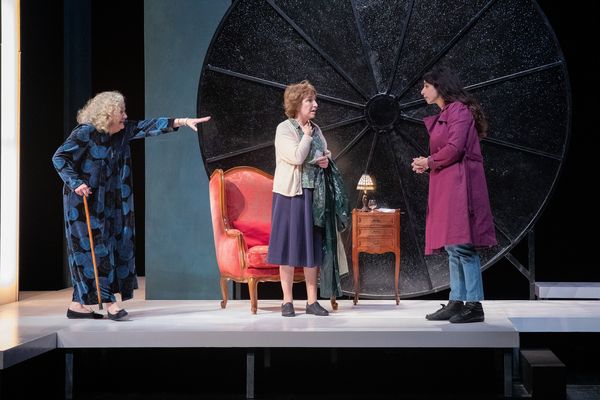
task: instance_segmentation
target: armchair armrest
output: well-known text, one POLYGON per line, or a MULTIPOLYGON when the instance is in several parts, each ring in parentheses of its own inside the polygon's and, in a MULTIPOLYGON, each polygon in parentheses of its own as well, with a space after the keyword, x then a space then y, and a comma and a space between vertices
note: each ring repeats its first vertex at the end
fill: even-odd
POLYGON ((221 274, 225 276, 238 277, 243 274, 243 272, 246 268, 246 255, 247 247, 242 232, 236 229, 225 229, 225 235, 222 235, 216 242, 216 255, 217 261, 221 274))

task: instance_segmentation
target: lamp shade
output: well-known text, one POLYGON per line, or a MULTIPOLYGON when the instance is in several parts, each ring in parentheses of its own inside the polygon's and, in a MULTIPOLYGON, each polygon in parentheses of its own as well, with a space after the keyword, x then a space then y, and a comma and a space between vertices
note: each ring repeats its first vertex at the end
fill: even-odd
POLYGON ((356 190, 360 190, 369 191, 375 190, 375 185, 373 180, 370 175, 366 174, 362 174, 357 185, 356 190))

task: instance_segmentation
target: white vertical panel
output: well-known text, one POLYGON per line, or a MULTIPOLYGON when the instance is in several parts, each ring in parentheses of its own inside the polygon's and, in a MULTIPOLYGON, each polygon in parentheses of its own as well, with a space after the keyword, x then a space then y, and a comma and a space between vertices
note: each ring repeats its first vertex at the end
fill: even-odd
POLYGON ((20 51, 19 0, 2 0, 0 13, 1 17, 1 92, 0 96, 1 122, 1 133, 0 222, 0 305, 18 300, 18 254, 19 222, 19 147, 20 71, 20 51))

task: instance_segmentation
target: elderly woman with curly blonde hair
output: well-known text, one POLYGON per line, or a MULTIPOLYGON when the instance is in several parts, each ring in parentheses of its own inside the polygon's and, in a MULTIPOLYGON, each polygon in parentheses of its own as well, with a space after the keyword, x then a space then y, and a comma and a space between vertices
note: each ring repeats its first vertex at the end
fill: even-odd
POLYGON ((120 92, 101 92, 93 98, 77 113, 77 125, 66 140, 57 150, 52 158, 53 164, 64 183, 63 199, 69 268, 74 289, 72 301, 66 313, 69 319, 101 319, 104 315, 93 312, 88 306, 98 303, 98 298, 107 305, 108 317, 113 320, 123 320, 128 313, 118 306, 115 294, 120 293, 122 302, 132 298, 137 285, 134 251, 135 237, 131 169, 131 154, 129 141, 171 132, 185 125, 196 131, 196 125, 211 118, 160 118, 138 121, 127 121, 124 97, 120 92), (83 195, 88 199, 90 218, 100 290, 98 297, 83 201, 83 195))

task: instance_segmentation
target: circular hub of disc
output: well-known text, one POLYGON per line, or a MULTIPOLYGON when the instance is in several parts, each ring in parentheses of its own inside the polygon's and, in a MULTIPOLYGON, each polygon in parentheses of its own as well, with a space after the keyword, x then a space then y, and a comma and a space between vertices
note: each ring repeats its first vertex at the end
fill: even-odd
POLYGON ((397 100, 394 96, 385 94, 378 94, 370 99, 367 103, 365 113, 370 125, 375 128, 382 130, 387 130, 393 128, 393 127, 400 115, 400 112, 397 100))

